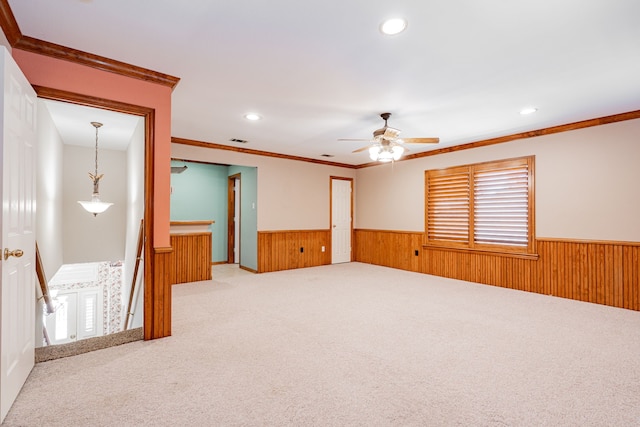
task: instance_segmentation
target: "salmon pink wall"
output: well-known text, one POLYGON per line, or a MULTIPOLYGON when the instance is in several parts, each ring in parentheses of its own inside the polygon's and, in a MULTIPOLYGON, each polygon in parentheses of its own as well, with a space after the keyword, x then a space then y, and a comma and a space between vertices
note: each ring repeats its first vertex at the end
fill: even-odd
POLYGON ((155 166, 154 187, 154 247, 169 247, 170 164, 171 124, 171 91, 170 87, 99 70, 78 64, 24 51, 14 48, 12 52, 13 57, 31 84, 52 88, 155 109, 155 135, 154 142, 155 166))

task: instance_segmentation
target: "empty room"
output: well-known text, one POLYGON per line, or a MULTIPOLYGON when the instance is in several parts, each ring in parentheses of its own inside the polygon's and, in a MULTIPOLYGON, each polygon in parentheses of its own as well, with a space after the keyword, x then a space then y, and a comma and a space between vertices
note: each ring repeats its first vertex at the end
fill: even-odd
POLYGON ((515 3, 458 1, 348 2, 209 2, 0 0, 0 19, 4 90, 2 117, 3 179, 0 404, 3 425, 432 426, 640 425, 640 113, 640 4, 628 0, 515 3), (77 261, 118 267, 118 279, 89 281, 97 305, 72 307, 57 281, 66 264, 59 250, 64 239, 78 242, 77 261), (88 127, 83 149, 62 147, 67 131, 88 127), (116 333, 79 342, 81 325, 116 333), (80 192, 62 205, 62 176, 80 192), (135 134, 134 150, 110 153, 122 134, 127 144, 135 134), (72 114, 63 120, 42 106, 59 104, 72 114), (120 114, 136 123, 128 133, 113 118, 120 114), (54 174, 46 164, 59 158, 54 174), (62 156, 64 150, 85 156, 62 156))

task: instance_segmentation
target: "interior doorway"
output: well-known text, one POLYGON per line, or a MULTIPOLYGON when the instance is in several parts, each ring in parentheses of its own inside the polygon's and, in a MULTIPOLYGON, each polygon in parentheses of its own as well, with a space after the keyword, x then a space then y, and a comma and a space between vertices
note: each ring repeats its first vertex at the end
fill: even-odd
POLYGON ((223 264, 235 265, 248 271, 257 272, 257 187, 258 171, 257 167, 211 163, 200 160, 206 156, 181 152, 179 144, 172 144, 173 155, 171 166, 176 172, 171 175, 170 221, 212 221, 211 226, 212 240, 211 261, 212 265, 223 264), (188 167, 183 173, 178 173, 178 168, 188 167), (190 160, 194 157, 199 160, 190 160))
MULTIPOLYGON (((101 198, 106 201, 114 201, 106 197, 107 189, 118 179, 117 174, 125 175, 126 197, 117 201, 111 209, 119 205, 120 213, 117 223, 103 224, 105 233, 117 234, 112 230, 123 230, 125 234, 116 244, 102 245, 99 231, 80 231, 79 222, 69 218, 75 215, 81 215, 81 221, 95 220, 75 202, 75 197, 62 203, 69 203, 79 210, 71 209, 62 215, 60 207, 58 216, 72 222, 66 226, 66 232, 89 241, 89 245, 99 248, 119 246, 118 255, 100 253, 95 259, 81 258, 83 254, 75 254, 69 258, 72 262, 64 262, 62 256, 48 263, 47 281, 54 281, 50 293, 60 297, 59 314, 47 322, 41 317, 35 320, 55 329, 55 324, 63 322, 59 336, 50 343, 72 343, 82 338, 89 338, 130 329, 140 329, 144 323, 144 271, 138 272, 135 285, 131 282, 136 258, 142 258, 146 264, 147 256, 139 257, 137 245, 139 239, 151 243, 150 227, 141 227, 141 220, 148 224, 148 218, 152 218, 152 208, 149 204, 148 192, 153 170, 149 166, 154 113, 152 109, 36 86, 39 102, 59 103, 64 108, 85 108, 92 117, 91 121, 104 121, 104 127, 100 131, 100 144, 99 153, 101 174, 109 159, 103 157, 104 149, 109 150, 109 138, 102 130, 121 131, 120 124, 116 125, 108 114, 115 114, 135 123, 136 145, 135 150, 124 147, 118 148, 127 152, 120 155, 128 165, 123 173, 106 171, 105 178, 100 187, 101 198), (130 310, 133 316, 127 316, 129 309, 127 304, 132 291, 136 302, 130 310), (107 114, 107 118, 93 117, 98 111, 107 114), (83 281, 70 277, 77 274, 84 276, 83 281), (74 317, 78 319, 75 323, 68 317, 74 317), (59 271, 63 277, 56 276, 59 271)), ((85 177, 93 165, 83 161, 78 167, 82 169, 77 180, 84 190, 92 184, 85 177)), ((57 248, 44 245, 43 264, 52 257, 45 255, 57 252, 57 248)), ((107 220, 107 214, 99 214, 98 220, 107 220)), ((74 110, 74 119, 84 114, 74 110)), ((75 146, 70 151, 81 151, 83 147, 75 146)), ((55 331, 51 331, 49 338, 54 338, 55 331)), ((88 198, 85 194, 78 200, 84 200, 88 198)), ((65 161, 65 169, 71 165, 65 161)))
POLYGON ((239 173, 228 177, 228 215, 227 213, 228 235, 228 261, 229 264, 240 264, 240 249, 241 199, 241 174, 239 173))

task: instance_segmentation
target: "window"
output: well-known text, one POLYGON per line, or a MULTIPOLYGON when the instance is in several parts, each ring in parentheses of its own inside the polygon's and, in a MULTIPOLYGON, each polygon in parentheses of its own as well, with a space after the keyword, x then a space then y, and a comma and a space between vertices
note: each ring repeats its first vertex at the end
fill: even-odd
POLYGON ((529 254, 534 253, 534 197, 533 182, 534 156, 435 170, 425 171, 426 231, 426 245, 436 246, 529 254))

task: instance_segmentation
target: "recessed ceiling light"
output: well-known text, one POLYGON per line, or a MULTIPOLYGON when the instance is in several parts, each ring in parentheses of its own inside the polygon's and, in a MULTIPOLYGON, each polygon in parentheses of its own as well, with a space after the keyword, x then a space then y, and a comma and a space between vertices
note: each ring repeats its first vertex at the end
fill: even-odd
POLYGON ((261 116, 255 113, 248 113, 243 116, 248 120, 255 121, 262 119, 261 118, 261 116))
POLYGON ((522 109, 520 112, 521 115, 526 115, 534 113, 537 111, 537 108, 532 107, 529 107, 522 109))
POLYGON ((402 18, 393 18, 385 21, 381 24, 380 29, 381 32, 386 35, 395 35, 400 33, 406 29, 407 25, 407 21, 402 18))

